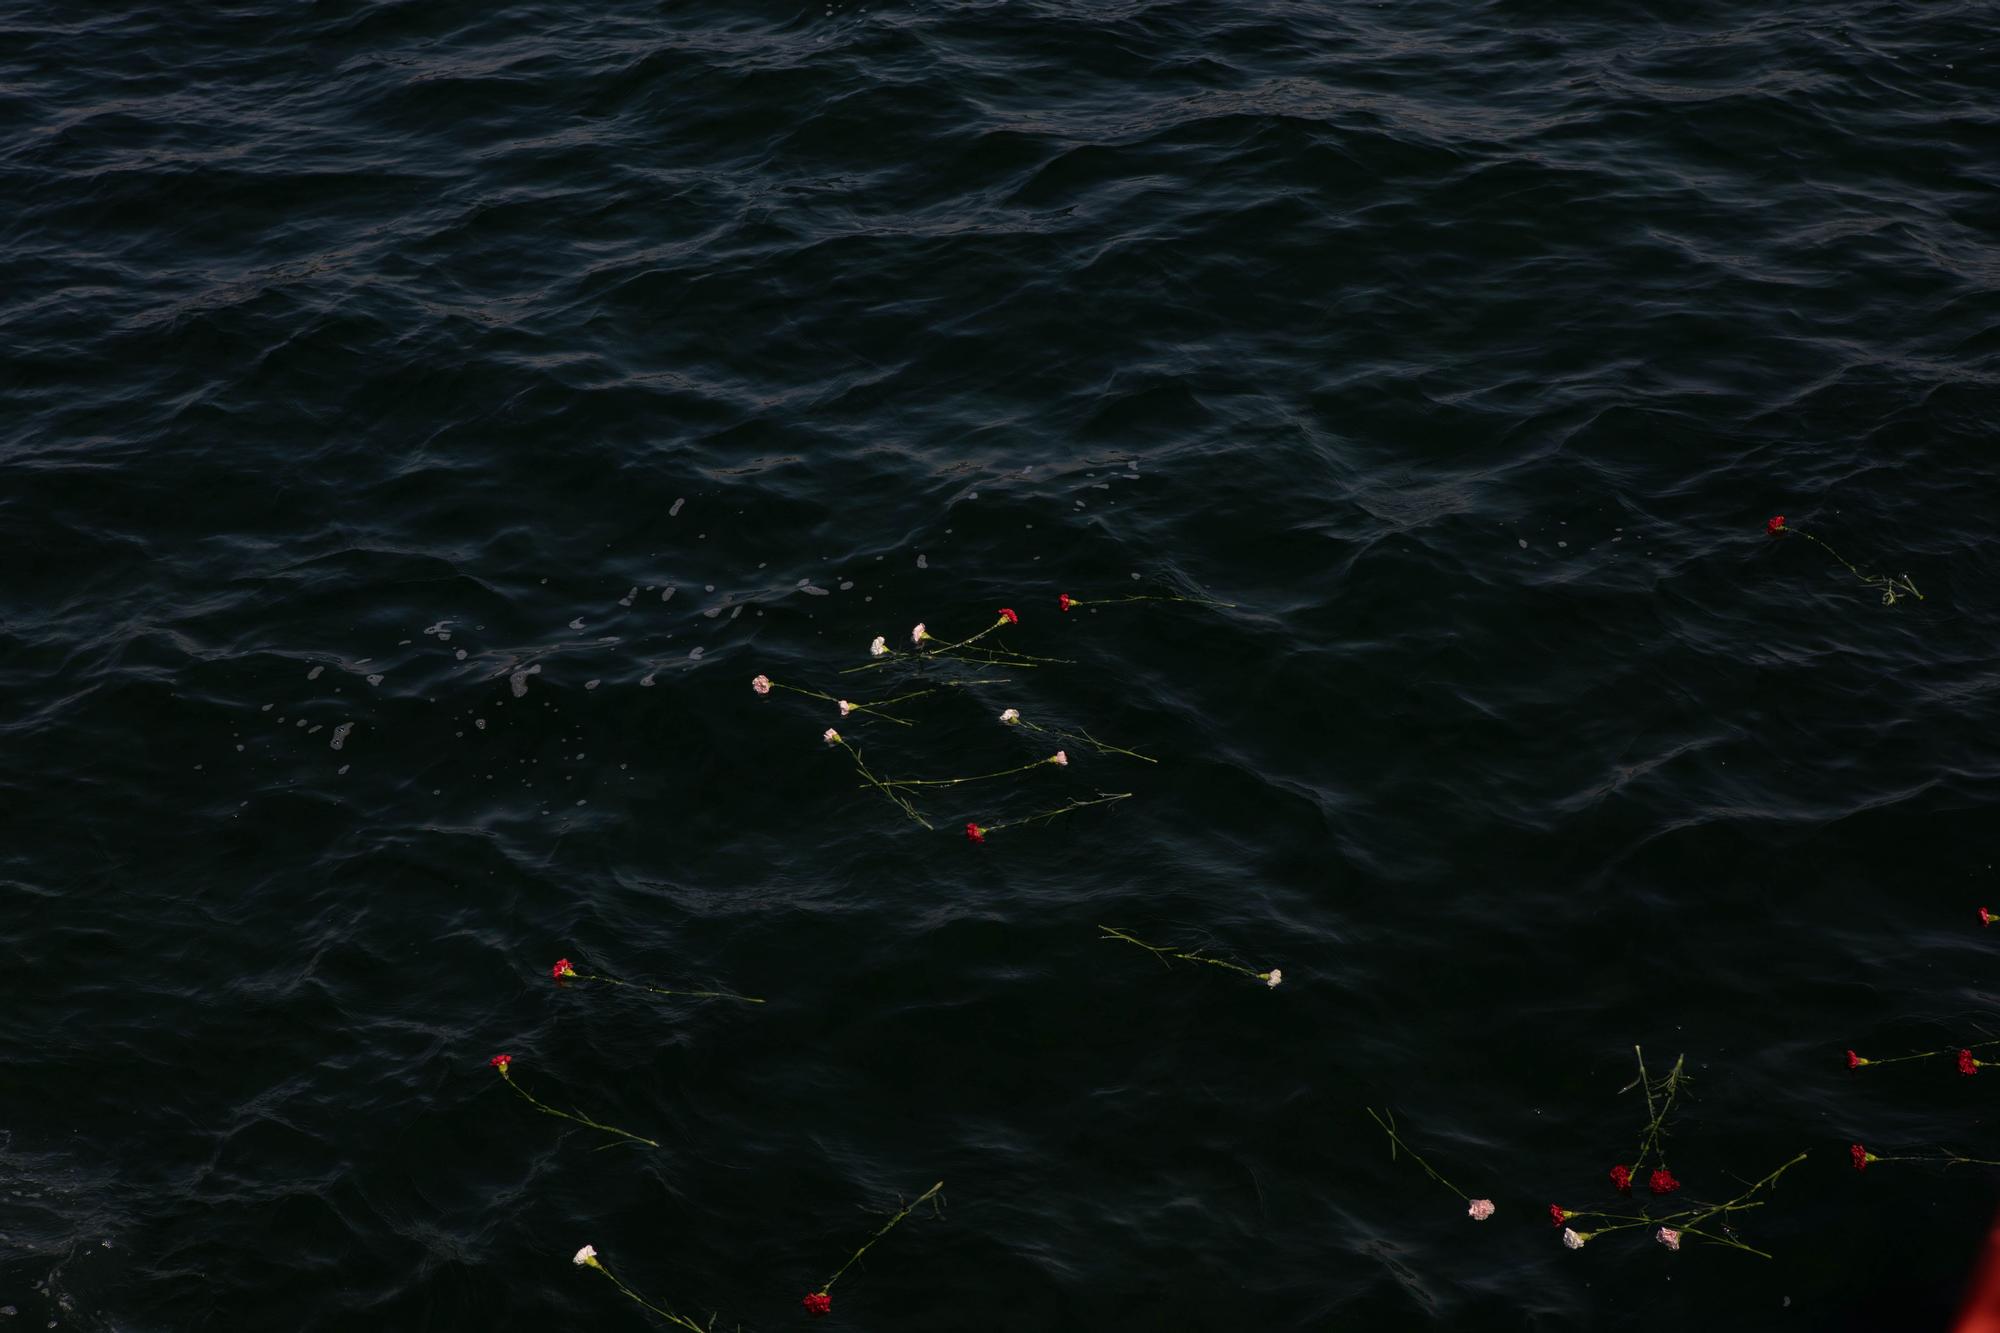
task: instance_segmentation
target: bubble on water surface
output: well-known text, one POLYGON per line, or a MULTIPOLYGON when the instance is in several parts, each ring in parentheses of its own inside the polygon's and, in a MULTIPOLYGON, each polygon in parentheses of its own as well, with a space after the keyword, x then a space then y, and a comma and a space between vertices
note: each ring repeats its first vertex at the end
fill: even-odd
MULTIPOLYGON (((351 722, 344 722, 336 726, 329 742, 330 748, 336 751, 342 750, 355 725, 351 722)), ((344 772, 345 768, 340 771, 344 772)))

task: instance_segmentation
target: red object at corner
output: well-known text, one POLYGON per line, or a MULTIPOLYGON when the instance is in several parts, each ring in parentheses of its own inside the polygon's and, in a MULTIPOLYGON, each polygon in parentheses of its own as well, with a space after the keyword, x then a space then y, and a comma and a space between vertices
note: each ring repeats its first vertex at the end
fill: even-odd
POLYGON ((2000 1333, 2000 1217, 1996 1217, 1977 1267, 1974 1272, 1956 1322, 1952 1326, 1953 1333, 2000 1333))

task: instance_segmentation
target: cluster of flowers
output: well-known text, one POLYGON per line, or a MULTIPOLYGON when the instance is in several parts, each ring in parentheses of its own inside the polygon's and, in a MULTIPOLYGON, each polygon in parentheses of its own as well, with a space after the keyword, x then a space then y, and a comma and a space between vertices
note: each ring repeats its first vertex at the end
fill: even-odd
MULTIPOLYGON (((938 789, 1017 776, 1045 767, 1069 768, 1072 749, 1088 749, 1154 763, 1150 757, 1102 741, 1088 732, 1042 725, 1025 717, 1018 707, 1007 707, 997 715, 1001 724, 1046 736, 1057 748, 1030 763, 993 772, 946 778, 884 778, 872 770, 853 741, 835 726, 827 726, 820 737, 825 745, 846 750, 865 786, 876 790, 922 828, 934 828, 915 802, 938 789)), ((1000 607, 992 624, 966 638, 946 642, 920 621, 909 631, 909 650, 892 649, 886 636, 876 635, 868 646, 870 661, 841 673, 850 674, 889 666, 930 667, 943 663, 957 667, 1026 669, 1067 662, 1062 659, 1033 656, 985 642, 996 631, 1021 624, 1020 614, 1010 607, 1000 607)), ((759 672, 750 683, 759 697, 783 690, 832 703, 842 719, 862 715, 909 727, 911 721, 889 710, 945 689, 1008 683, 1007 678, 934 675, 932 687, 866 702, 786 684, 759 672)), ((1099 792, 1095 797, 1074 800, 1058 808, 1006 822, 967 820, 962 828, 968 844, 983 845, 996 831, 1049 820, 1086 807, 1126 799, 1132 794, 1099 792)), ((1063 592, 1057 600, 1061 610, 1107 602, 1087 602, 1063 592)), ((1114 602, 1199 599, 1166 595, 1144 595, 1109 600, 1114 602)))
MULTIPOLYGON (((1973 1054, 1974 1050, 2000 1045, 2000 1041, 1986 1041, 1963 1047, 1949 1047, 1892 1057, 1866 1058, 1850 1048, 1844 1051, 1846 1067, 1851 1071, 1866 1067, 1945 1057, 1950 1058, 1961 1076, 1973 1076, 1993 1063, 1979 1059, 1973 1054)), ((1864 1172, 1870 1164, 1880 1162, 1941 1164, 1946 1165, 2000 1165, 2000 1161, 1972 1158, 1954 1154, 1936 1154, 1877 1156, 1860 1143, 1849 1145, 1850 1164, 1855 1172, 1864 1172)), ((1990 915, 1982 908, 1982 919, 1990 915)))
MULTIPOLYGON (((1761 1206, 1755 1197, 1805 1157, 1802 1152, 1733 1199, 1717 1204, 1693 1204, 1659 1215, 1647 1210, 1617 1213, 1571 1209, 1551 1202, 1546 1209, 1566 1248, 1576 1250, 1608 1232, 1643 1228, 1650 1229, 1657 1244, 1678 1252, 1686 1239, 1695 1238, 1770 1257, 1737 1239, 1727 1223, 1728 1214, 1761 1206), (1717 1218, 1715 1230, 1706 1229, 1717 1218)), ((1663 1077, 1656 1080, 1647 1075, 1642 1052, 1635 1048, 1640 1074, 1625 1090, 1639 1086, 1647 1099, 1648 1120, 1633 1162, 1612 1165, 1606 1175, 1619 1195, 1630 1197, 1635 1183, 1643 1178, 1647 1190, 1655 1199, 1678 1195, 1683 1185, 1665 1163, 1662 1148, 1666 1121, 1685 1082, 1684 1057, 1663 1077)), ((1407 1152, 1428 1174, 1467 1201, 1467 1215, 1476 1222, 1490 1219, 1497 1210, 1493 1200, 1466 1195, 1409 1148, 1397 1131, 1393 1118, 1369 1108, 1369 1113, 1391 1139, 1393 1157, 1397 1151, 1407 1152)))

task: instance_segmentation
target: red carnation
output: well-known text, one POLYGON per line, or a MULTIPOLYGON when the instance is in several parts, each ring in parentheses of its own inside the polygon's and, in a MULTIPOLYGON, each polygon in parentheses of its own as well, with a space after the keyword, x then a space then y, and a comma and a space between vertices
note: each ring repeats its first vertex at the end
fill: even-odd
POLYGON ((1562 1226, 1571 1215, 1559 1205, 1551 1203, 1548 1210, 1553 1222, 1557 1226, 1562 1226))
POLYGON ((488 1064, 500 1071, 503 1075, 507 1073, 510 1064, 513 1058, 510 1054, 502 1054, 492 1056, 488 1064))
POLYGON ((556 961, 551 970, 552 979, 560 981, 568 977, 573 977, 577 975, 571 963, 566 957, 556 961))
POLYGON ((1995 919, 2000 919, 1986 908, 1982 906, 1979 910, 1979 915, 1983 926, 1990 926, 1995 919))
POLYGON ((1777 536, 1786 531, 1786 518, 1782 515, 1771 517, 1767 522, 1767 534, 1771 536, 1777 536))
POLYGON ((1663 1195, 1680 1189, 1680 1182, 1665 1168, 1653 1170, 1649 1179, 1649 1188, 1654 1195, 1663 1195))
POLYGON ((1609 1174, 1611 1180, 1615 1187, 1622 1193, 1629 1192, 1631 1179, 1631 1171, 1628 1165, 1620 1164, 1611 1168, 1609 1174))
POLYGON ((1961 1049, 1958 1054, 1958 1069, 1961 1074, 1969 1076, 1975 1074, 1983 1063, 1974 1058, 1969 1049, 1961 1049))
POLYGON ((1061 611, 1066 613, 1070 610, 1072 603, 1071 595, 1063 593, 1059 595, 1059 607, 1061 611))
POLYGON ((1856 1143, 1850 1146, 1850 1156, 1853 1168, 1858 1172, 1864 1171, 1871 1157, 1862 1144, 1856 1143))
POLYGON ((1853 1050, 1849 1048, 1846 1052, 1847 1067, 1851 1070, 1858 1068, 1865 1061, 1853 1050))
POLYGON ((1011 624, 1019 624, 1019 618, 1016 612, 1010 608, 1003 607, 998 610, 997 614, 1005 621, 1011 624))
POLYGON ((832 1304, 830 1294, 824 1291, 810 1293, 804 1297, 802 1303, 807 1312, 814 1317, 826 1316, 830 1312, 832 1304))
POLYGON ((968 822, 965 827, 966 838, 971 842, 981 844, 985 841, 985 829, 973 822, 968 822))

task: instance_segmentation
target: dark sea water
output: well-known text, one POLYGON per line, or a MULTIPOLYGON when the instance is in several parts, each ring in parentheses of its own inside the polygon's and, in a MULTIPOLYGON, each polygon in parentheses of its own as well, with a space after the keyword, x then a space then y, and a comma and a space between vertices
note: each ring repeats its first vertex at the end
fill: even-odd
POLYGON ((837 3, 12 3, 0 7, 0 817, 0 1330, 636 1330, 665 1327, 569 1257, 587 1242, 633 1291, 721 1331, 806 1324, 800 1303, 897 1205, 947 1183, 837 1284, 830 1328, 881 1330, 1918 1330, 1944 1326, 2000 1195, 2000 1169, 1881 1163, 1857 1177, 1846 1150, 2000 1158, 2000 1068, 1966 1079, 1945 1059, 1848 1072, 1843 1049, 1884 1057, 2000 1035, 1990 904, 1999 908, 2000 15, 1991 3, 837 3), (1546 1207, 1621 1209, 1605 1175, 1639 1139, 1632 1047, 1694 1075, 1668 1147, 1686 1197, 1721 1201, 1801 1150, 1809 1156, 1735 1225, 1768 1258, 1626 1230, 1566 1251, 1546 1207), (1066 659, 913 702, 906 729, 749 679, 874 699, 904 686, 900 668, 841 677, 876 635, 975 633, 1006 605, 1012 651, 1066 659), (924 796, 927 832, 867 788, 819 732, 836 722, 881 775, 961 776, 1032 762, 1049 744, 994 720, 1007 707, 1138 750, 924 796), (505 1050, 522 1089, 660 1142, 638 1149, 534 1112, 486 1064, 505 1050), (762 1007, 550 982, 558 956, 588 973, 768 998, 762 1007), (1099 939, 1099 924, 1285 976, 1280 988, 1099 939), (1767 538, 1771 514, 1923 592, 1890 605, 1805 537, 1767 538), (1370 1105, 1495 1218, 1481 1225, 1375 1129, 1370 1105), (969 844, 959 831, 1127 790, 1132 798, 969 844), (1055 604, 1176 588, 1228 603, 1055 604))

